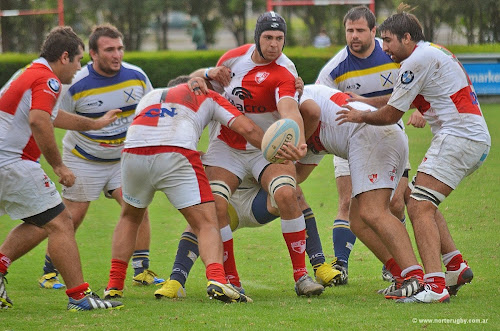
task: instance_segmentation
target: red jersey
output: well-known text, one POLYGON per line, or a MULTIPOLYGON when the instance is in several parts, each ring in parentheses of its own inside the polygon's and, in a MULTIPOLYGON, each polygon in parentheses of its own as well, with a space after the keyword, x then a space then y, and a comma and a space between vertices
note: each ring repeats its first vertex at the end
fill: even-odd
POLYGON ((29 111, 37 109, 49 112, 53 121, 57 115, 57 102, 61 89, 61 83, 50 67, 47 61, 43 57, 32 62, 26 69, 18 71, 0 91, 0 167, 22 159, 34 161, 38 161, 41 153, 33 137, 29 123, 29 111))
MULTIPOLYGON (((252 44, 247 44, 226 52, 219 60, 217 66, 223 65, 231 69, 232 78, 229 85, 222 89, 212 80, 214 87, 240 111, 252 120, 265 131, 271 124, 280 118, 277 108, 278 102, 283 98, 289 97, 298 100, 298 94, 295 88, 296 69, 292 61, 282 54, 275 60, 267 64, 256 64, 252 61, 251 56, 256 46, 252 44)), ((240 135, 225 127, 216 126, 215 130, 221 130, 216 132, 211 132, 211 136, 222 140, 231 147, 242 150, 256 149, 240 135)))

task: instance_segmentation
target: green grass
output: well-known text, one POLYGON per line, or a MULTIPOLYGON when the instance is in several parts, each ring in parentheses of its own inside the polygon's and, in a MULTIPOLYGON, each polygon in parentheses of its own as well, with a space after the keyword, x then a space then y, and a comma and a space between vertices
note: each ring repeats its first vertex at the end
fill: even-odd
MULTIPOLYGON (((38 287, 37 280, 41 274, 45 248, 44 243, 13 264, 9 270, 7 290, 14 303, 14 309, 0 312, 0 330, 57 330, 73 328, 96 329, 178 329, 182 330, 205 329, 315 330, 346 329, 451 329, 457 326, 452 320, 447 323, 425 322, 418 319, 487 319, 487 324, 468 324, 469 327, 480 329, 500 329, 498 313, 498 297, 500 290, 498 279, 500 245, 498 238, 499 219, 496 213, 500 194, 500 155, 497 148, 500 144, 500 104, 482 105, 493 139, 491 152, 483 167, 463 181, 458 188, 442 205, 441 210, 447 219, 455 241, 476 274, 473 283, 462 288, 450 304, 420 305, 398 305, 377 295, 375 290, 388 286, 380 277, 381 264, 358 240, 351 255, 348 286, 329 288, 318 298, 298 298, 294 292, 291 266, 278 221, 257 229, 243 229, 235 233, 236 260, 245 290, 254 300, 254 304, 239 304, 227 305, 209 300, 205 293, 206 282, 202 263, 197 262, 187 283, 188 298, 181 300, 156 300, 153 295, 155 288, 131 286, 131 269, 126 282, 124 308, 120 311, 105 311, 70 313, 65 310, 67 299, 63 291, 43 290, 38 287)), ((103 197, 92 204, 85 221, 77 234, 85 278, 91 285, 92 289, 101 294, 107 283, 110 261, 112 232, 119 216, 118 205, 103 197)), ((179 237, 186 223, 161 193, 157 195, 150 209, 152 227, 151 268, 164 277, 168 277, 173 261, 179 237)), ((332 223, 336 213, 336 192, 330 155, 320 165, 303 186, 305 194, 315 213, 325 253, 328 259, 333 257, 331 238, 332 223)), ((430 129, 408 128, 413 175, 430 142, 430 129)), ((3 215, 0 219, 0 241, 18 223, 3 215)), ((207 145, 204 139, 200 149, 207 145)))

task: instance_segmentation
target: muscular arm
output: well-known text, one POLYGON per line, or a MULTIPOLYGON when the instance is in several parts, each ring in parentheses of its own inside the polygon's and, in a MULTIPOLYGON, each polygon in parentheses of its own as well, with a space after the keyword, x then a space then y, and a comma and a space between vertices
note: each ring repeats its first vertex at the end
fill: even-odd
POLYGON ((320 116, 321 111, 318 105, 312 100, 306 100, 300 105, 299 109, 302 116, 304 122, 305 136, 306 141, 317 129, 319 124, 320 116))
POLYGON ((361 111, 354 108, 346 104, 341 111, 337 112, 338 117, 335 119, 341 124, 348 122, 359 123, 365 123, 373 125, 378 125, 380 126, 393 124, 397 122, 403 115, 405 113, 389 105, 384 106, 375 111, 361 111))
POLYGON ((118 109, 109 110, 105 115, 98 119, 93 119, 89 118, 79 115, 69 113, 63 110, 59 110, 56 118, 53 123, 55 127, 67 130, 83 131, 96 130, 100 129, 108 125, 116 120, 117 118, 116 114, 120 113, 122 111, 118 109))
POLYGON ((250 119, 242 115, 243 116, 238 116, 231 124, 229 128, 243 136, 249 143, 256 147, 260 149, 261 147, 262 138, 264 134, 263 130, 259 127, 250 119))
POLYGON ((347 94, 351 96, 351 98, 347 100, 350 101, 359 101, 370 105, 378 108, 382 107, 387 104, 391 95, 387 95, 374 97, 364 97, 356 94, 352 92, 344 92, 347 94))
POLYGON ((55 138, 53 125, 50 119, 50 114, 45 111, 34 109, 30 111, 29 118, 29 122, 33 136, 37 145, 47 161, 59 178, 59 182, 68 187, 74 185, 75 176, 63 163, 55 138))
POLYGON ((288 118, 294 120, 298 124, 300 131, 299 146, 306 143, 305 142, 304 127, 304 123, 301 115, 299 111, 297 102, 291 98, 282 98, 277 105, 278 111, 282 119, 283 118, 288 118))

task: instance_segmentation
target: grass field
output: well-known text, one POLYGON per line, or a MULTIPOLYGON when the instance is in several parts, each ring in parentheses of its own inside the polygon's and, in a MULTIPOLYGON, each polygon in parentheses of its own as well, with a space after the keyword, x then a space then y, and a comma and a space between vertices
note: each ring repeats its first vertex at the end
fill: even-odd
MULTIPOLYGON (((13 264, 9 269, 7 291, 14 304, 13 310, 0 311, 0 330, 126 329, 237 330, 259 329, 264 330, 322 330, 381 329, 385 330, 454 328, 467 322, 468 329, 500 329, 500 319, 498 313, 500 289, 497 272, 500 267, 499 218, 496 212, 500 199, 500 154, 497 147, 500 143, 500 104, 491 104, 482 106, 492 137, 492 150, 484 165, 461 183, 457 190, 440 207, 449 224, 450 230, 459 248, 476 275, 472 283, 462 288, 457 297, 453 297, 450 304, 418 305, 399 305, 380 296, 375 291, 389 284, 381 280, 381 265, 359 240, 352 251, 347 286, 329 288, 318 298, 298 298, 294 292, 291 266, 278 221, 257 229, 243 229, 235 233, 236 260, 245 291, 254 299, 254 303, 227 305, 209 300, 205 293, 205 282, 203 263, 197 262, 186 285, 188 297, 182 300, 155 300, 153 293, 156 288, 131 286, 131 267, 125 289, 124 308, 120 311, 104 311, 72 313, 66 311, 67 298, 63 291, 45 290, 38 287, 37 280, 41 274, 46 244, 44 243, 13 264)), ((102 197, 97 201, 92 203, 85 221, 77 234, 85 278, 100 295, 107 283, 110 262, 112 233, 119 215, 119 205, 102 197)), ((185 221, 163 195, 157 194, 150 210, 152 227, 151 268, 165 278, 169 276, 179 237, 185 226, 185 221)), ((303 186, 306 198, 314 210, 327 260, 332 258, 331 230, 336 211, 336 192, 333 174, 332 157, 328 156, 303 186)), ((410 140, 410 159, 414 173, 430 142, 430 129, 407 128, 410 140)), ((2 215, 0 219, 0 240, 4 238, 10 229, 20 223, 2 215)), ((203 149, 207 141, 202 141, 199 149, 203 149)))

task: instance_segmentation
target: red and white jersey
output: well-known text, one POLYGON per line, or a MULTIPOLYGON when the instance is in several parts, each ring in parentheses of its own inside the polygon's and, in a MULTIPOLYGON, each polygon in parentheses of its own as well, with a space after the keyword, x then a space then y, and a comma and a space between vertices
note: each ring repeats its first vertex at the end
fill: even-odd
POLYGON ((34 61, 26 69, 18 71, 15 75, 0 91, 0 166, 4 166, 22 159, 36 161, 40 158, 41 152, 32 135, 31 128, 29 124, 29 112, 33 109, 45 111, 51 115, 53 121, 57 115, 57 103, 61 88, 61 83, 50 67, 47 61, 43 58, 39 58, 34 61))
MULTIPOLYGON (((292 98, 298 101, 298 94, 295 88, 295 80, 297 73, 295 66, 292 61, 282 54, 275 60, 267 64, 257 64, 252 61, 251 56, 256 47, 254 44, 247 44, 226 52, 218 61, 217 66, 223 65, 231 69, 232 78, 229 85, 222 89, 215 81, 211 81, 215 89, 219 92, 242 113, 254 121, 264 131, 273 123, 280 118, 277 108, 278 102, 283 98, 292 98)), ((247 143, 242 136, 226 128, 218 126, 211 127, 211 139, 221 139, 231 147, 242 150, 253 150, 257 148, 247 143)))
MULTIPOLYGON (((333 154, 342 158, 348 159, 349 145, 350 138, 356 134, 362 128, 368 124, 362 123, 346 123, 339 125, 335 119, 338 111, 342 109, 342 105, 346 104, 350 96, 338 90, 322 85, 305 85, 304 92, 300 99, 300 104, 310 99, 316 102, 321 109, 320 122, 317 129, 307 141, 308 147, 313 153, 322 155, 327 154, 333 154)), ((376 108, 361 102, 351 102, 348 104, 357 109, 374 111, 376 108)), ((309 162, 304 162, 301 159, 301 163, 309 164, 309 162)), ((395 123, 393 126, 401 130, 395 123)))
POLYGON ((397 81, 388 104, 402 111, 407 111, 413 102, 429 124, 433 134, 448 134, 481 142, 491 145, 491 138, 472 84, 462 65, 454 55, 443 47, 429 42, 420 41, 416 46, 412 54, 402 62, 397 81))
POLYGON ((216 121, 227 127, 231 125, 234 119, 242 114, 218 93, 211 91, 206 95, 198 96, 191 92, 186 83, 171 88, 163 89, 155 89, 144 96, 137 106, 137 114, 127 132, 125 143, 125 148, 129 148, 153 146, 175 146, 196 151, 198 142, 206 125, 212 121, 216 121))

